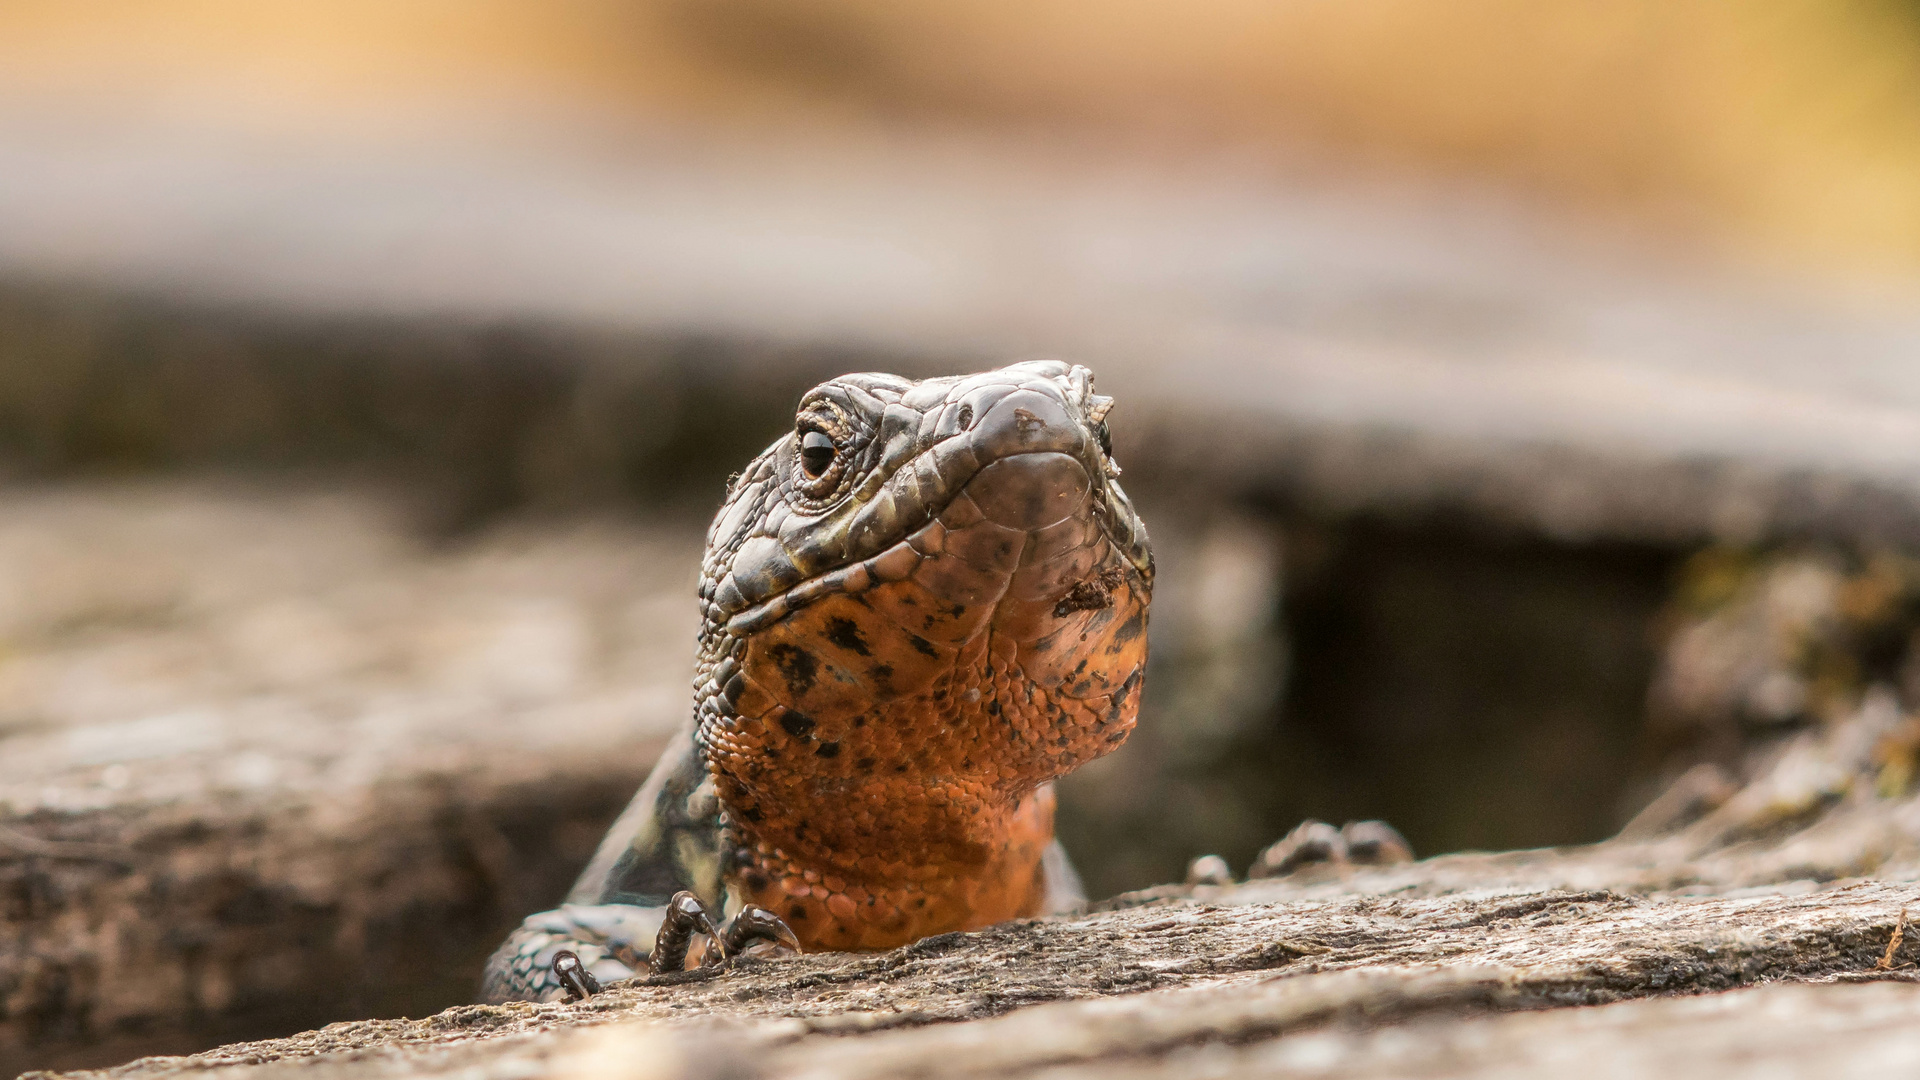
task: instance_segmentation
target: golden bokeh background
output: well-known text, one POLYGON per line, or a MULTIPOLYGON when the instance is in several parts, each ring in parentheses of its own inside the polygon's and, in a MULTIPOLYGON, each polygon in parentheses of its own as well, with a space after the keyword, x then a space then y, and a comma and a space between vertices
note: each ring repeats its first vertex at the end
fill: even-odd
POLYGON ((1554 0, 1335 0, 1159 2, 1148 0, 979 0, 963 4, 869 0, 616 0, 296 3, 14 0, 0 7, 0 99, 51 119, 211 122, 224 130, 408 139, 425 133, 537 131, 562 119, 609 131, 666 124, 745 134, 927 124, 1092 140, 1160 161, 1225 152, 1493 180, 1602 213, 1624 211, 1656 230, 1682 228, 1761 259, 1904 270, 1920 265, 1920 5, 1889 0, 1554 0))

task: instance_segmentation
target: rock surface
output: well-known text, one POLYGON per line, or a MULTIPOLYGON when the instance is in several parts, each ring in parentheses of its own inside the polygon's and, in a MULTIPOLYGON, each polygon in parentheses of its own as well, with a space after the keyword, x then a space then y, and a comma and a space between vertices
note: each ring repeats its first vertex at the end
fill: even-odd
POLYGON ((90 1077, 147 1077, 612 1076, 925 1077, 1298 1074, 1311 1076, 1466 1075, 1483 1066, 1577 1077, 1632 1075, 1635 1068, 1690 1069, 1689 1075, 1741 1075, 1763 1052, 1770 1063, 1847 1067, 1920 1061, 1920 987, 1851 985, 1864 980, 1909 981, 1918 940, 1903 928, 1920 886, 1908 881, 1785 881, 1776 869, 1681 886, 1690 873, 1654 845, 1609 844, 1587 849, 1455 857, 1336 879, 1168 889, 1083 916, 1008 924, 977 933, 945 935, 881 955, 818 955, 624 983, 582 1004, 463 1006, 424 1020, 366 1021, 185 1058, 151 1058, 90 1077), (1614 875, 1645 884, 1659 866, 1672 887, 1653 893, 1565 887, 1614 875))
POLYGON ((503 529, 438 547, 420 540, 397 503, 327 490, 271 494, 234 485, 80 485, 8 493, 0 521, 0 978, 0 1074, 45 1062, 108 1063, 168 1045, 183 1049, 350 1016, 422 1011, 469 999, 484 951, 521 917, 559 896, 683 715, 698 531, 677 525, 551 524, 536 530, 503 529))
MULTIPOLYGON (((879 955, 821 954, 628 981, 583 1003, 456 1007, 422 1020, 370 1020, 183 1057, 145 1059, 87 1076, 125 1080, 165 1077, 595 1076, 788 1077, 1188 1076, 1277 1073, 1332 1077, 1470 1075, 1484 1066, 1586 1078, 1685 1068, 1692 1075, 1747 1075, 1758 1065, 1835 1075, 1920 1062, 1920 987, 1853 984, 1919 981, 1920 935, 1907 921, 1920 902, 1920 796, 1882 799, 1868 782, 1848 783, 1826 810, 1777 814, 1807 762, 1788 757, 1698 821, 1647 838, 1565 849, 1446 856, 1392 867, 1321 866, 1238 885, 1168 886, 1122 896, 1078 915, 947 934, 879 955)), ((1806 749, 1834 776, 1851 763, 1859 732, 1848 726, 1806 749)))

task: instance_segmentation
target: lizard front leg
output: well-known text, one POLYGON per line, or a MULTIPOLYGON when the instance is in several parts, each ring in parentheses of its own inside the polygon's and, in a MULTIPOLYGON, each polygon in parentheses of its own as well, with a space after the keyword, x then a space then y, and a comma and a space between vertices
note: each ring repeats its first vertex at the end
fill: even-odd
POLYGON ((648 966, 649 944, 656 939, 665 921, 662 907, 625 904, 566 905, 528 917, 487 962, 482 995, 487 1002, 563 1000, 587 984, 579 980, 568 980, 556 967, 563 955, 571 955, 580 975, 598 985, 628 978, 648 966))
POLYGON ((689 891, 680 891, 663 907, 618 904, 570 905, 529 917, 488 963, 483 996, 489 1002, 577 1000, 599 992, 603 985, 642 974, 666 974, 684 970, 695 934, 707 935, 708 943, 701 965, 714 968, 759 941, 799 953, 801 948, 796 936, 784 921, 767 909, 752 905, 745 906, 724 930, 717 929, 704 905, 689 891))

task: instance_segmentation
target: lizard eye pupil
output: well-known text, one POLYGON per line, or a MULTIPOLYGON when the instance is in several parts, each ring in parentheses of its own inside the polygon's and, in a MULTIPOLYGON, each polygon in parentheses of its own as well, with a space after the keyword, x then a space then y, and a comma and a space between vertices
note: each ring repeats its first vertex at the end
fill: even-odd
POLYGON ((826 433, 815 430, 806 432, 801 439, 800 454, 802 467, 808 476, 817 477, 825 473, 832 463, 837 451, 832 439, 826 433))

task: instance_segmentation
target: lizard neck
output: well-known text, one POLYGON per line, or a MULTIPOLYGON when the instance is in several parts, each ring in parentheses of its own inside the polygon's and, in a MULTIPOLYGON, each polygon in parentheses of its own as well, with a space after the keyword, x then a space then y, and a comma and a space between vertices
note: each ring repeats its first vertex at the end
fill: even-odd
POLYGON ((1009 919, 1040 914, 1047 891, 1041 860, 1053 834, 1053 794, 1046 786, 1008 804, 974 804, 956 791, 929 791, 929 800, 886 806, 884 819, 925 820, 930 827, 924 836, 911 829, 888 828, 876 835, 877 844, 860 843, 867 837, 795 835, 795 830, 777 830, 778 838, 746 828, 737 830, 736 867, 728 879, 743 901, 766 907, 784 918, 807 950, 877 950, 897 947, 936 933, 977 929, 1009 919))
POLYGON ((1132 725, 1131 709, 1107 697, 1076 697, 1077 681, 1033 679, 1025 668, 1059 646, 986 620, 941 636, 923 615, 915 623, 934 638, 885 662, 833 644, 878 641, 886 594, 822 600, 753 639, 743 671, 772 673, 777 697, 750 680, 737 696, 738 719, 712 733, 706 752, 729 828, 729 884, 743 900, 766 907, 785 919, 808 949, 883 949, 937 933, 975 928, 1040 912, 1048 888, 1041 862, 1054 833, 1051 780, 1113 747, 1132 725), (853 666, 890 693, 855 693, 835 675, 853 666))
MULTIPOLYGON (((742 638, 709 637, 715 657, 705 676, 701 741, 727 823, 727 882, 736 896, 780 915, 808 949, 879 949, 1040 912, 1048 889, 1041 863, 1054 831, 1051 781, 1118 746, 1134 725, 1145 650, 1145 581, 1126 571, 1099 531, 1072 520, 1060 546, 1083 555, 1052 574, 1076 585, 1022 577, 1020 570, 968 592, 972 566, 954 555, 922 564, 929 578, 873 583, 859 592, 823 595, 742 638)), ((1000 538, 995 557, 1017 561, 1027 549, 1017 534, 1000 538)))

